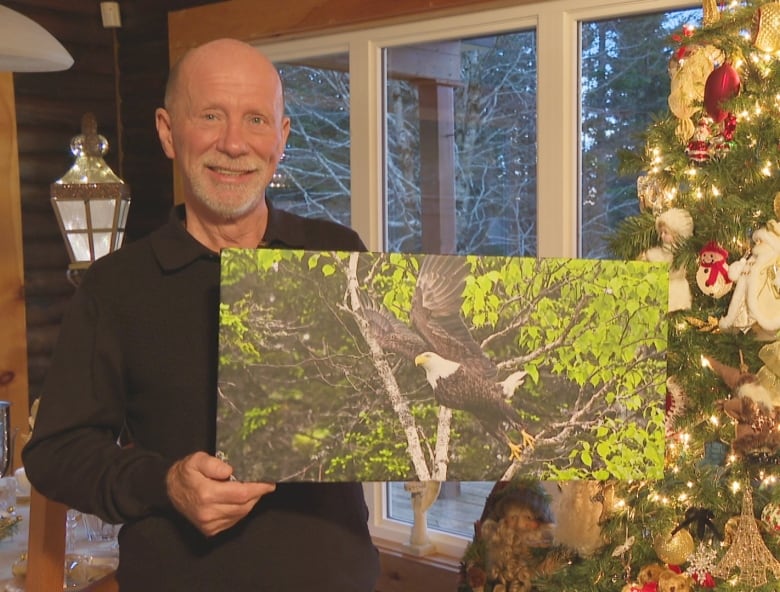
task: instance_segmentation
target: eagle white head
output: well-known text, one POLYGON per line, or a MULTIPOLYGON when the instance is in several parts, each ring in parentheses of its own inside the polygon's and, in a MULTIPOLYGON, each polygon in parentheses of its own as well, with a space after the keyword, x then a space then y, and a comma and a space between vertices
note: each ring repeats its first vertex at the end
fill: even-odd
POLYGON ((428 351, 420 354, 415 358, 415 365, 423 367, 426 373, 426 377, 432 388, 436 388, 439 379, 448 377, 457 371, 460 367, 459 363, 446 359, 433 352, 428 351))

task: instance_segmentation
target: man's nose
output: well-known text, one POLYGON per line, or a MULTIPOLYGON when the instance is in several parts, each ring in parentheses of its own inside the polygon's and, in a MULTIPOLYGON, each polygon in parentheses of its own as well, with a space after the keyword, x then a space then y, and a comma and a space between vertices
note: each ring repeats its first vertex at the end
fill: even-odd
POLYGON ((234 157, 245 154, 248 150, 248 145, 245 139, 243 126, 241 121, 237 121, 228 119, 219 137, 217 147, 220 151, 234 157))

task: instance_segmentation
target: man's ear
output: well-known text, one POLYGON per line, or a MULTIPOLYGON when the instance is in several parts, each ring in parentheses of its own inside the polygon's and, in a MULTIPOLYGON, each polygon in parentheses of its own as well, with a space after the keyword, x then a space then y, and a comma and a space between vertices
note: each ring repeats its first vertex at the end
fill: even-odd
POLYGON ((155 121, 159 139, 164 152, 169 159, 174 159, 175 155, 170 113, 165 108, 157 108, 155 112, 155 121))

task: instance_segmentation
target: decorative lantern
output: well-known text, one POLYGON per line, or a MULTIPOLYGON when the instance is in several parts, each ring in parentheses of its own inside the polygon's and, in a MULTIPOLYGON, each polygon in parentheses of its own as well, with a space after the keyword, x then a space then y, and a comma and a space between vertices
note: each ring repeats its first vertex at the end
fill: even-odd
POLYGON ((97 259, 119 248, 123 241, 130 200, 129 187, 108 167, 103 158, 108 149, 108 143, 105 137, 98 134, 96 121, 93 113, 86 113, 82 119, 82 133, 72 139, 70 147, 76 161, 65 175, 50 185, 51 200, 70 258, 68 277, 72 283, 77 283, 79 274, 97 259))

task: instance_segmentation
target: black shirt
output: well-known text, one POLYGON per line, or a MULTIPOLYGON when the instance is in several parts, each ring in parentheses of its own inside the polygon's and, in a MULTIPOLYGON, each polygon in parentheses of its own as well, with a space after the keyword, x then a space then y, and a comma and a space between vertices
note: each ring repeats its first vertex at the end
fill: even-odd
MULTIPOLYGON (((367 530, 367 511, 359 483, 285 483, 263 498, 243 521, 214 537, 205 537, 173 509, 166 492, 165 475, 175 461, 197 450, 215 451, 219 281, 219 256, 196 241, 183 227, 184 206, 176 207, 168 223, 156 231, 95 262, 85 274, 65 318, 45 385, 32 437, 22 454, 29 480, 44 495, 69 506, 124 525, 120 533, 120 561, 117 576, 122 591, 257 591, 322 590, 366 592, 373 590, 378 571, 378 557, 367 530), (116 446, 119 437, 129 445, 116 446)), ((269 206, 269 219, 262 245, 283 248, 356 251, 365 248, 355 231, 329 221, 306 219, 269 206)))

